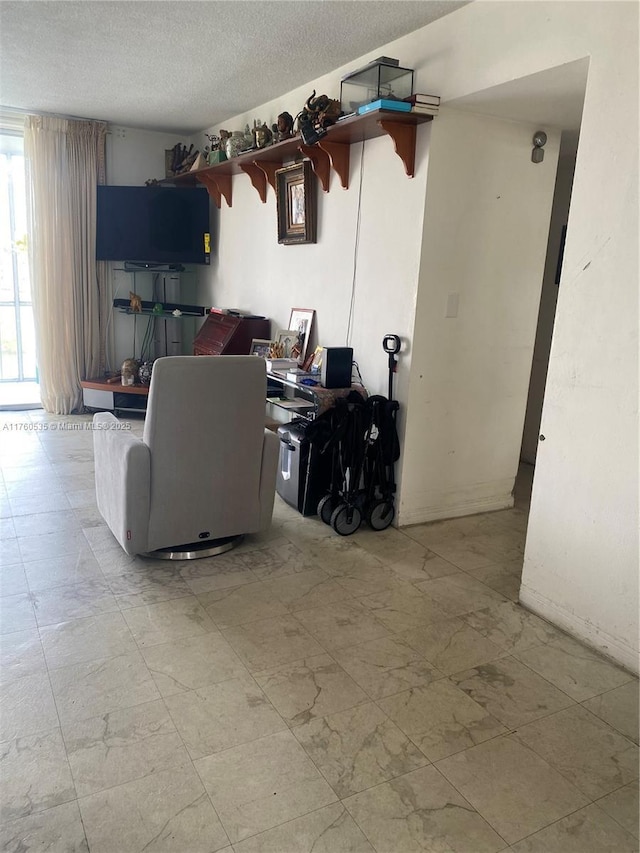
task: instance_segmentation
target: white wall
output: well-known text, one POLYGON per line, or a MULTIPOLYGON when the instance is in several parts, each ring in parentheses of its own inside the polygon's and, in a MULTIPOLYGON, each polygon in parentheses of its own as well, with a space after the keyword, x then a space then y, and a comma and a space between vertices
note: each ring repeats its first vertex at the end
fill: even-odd
MULTIPOLYGON (((589 56, 590 64, 542 429, 548 439, 539 450, 525 560, 522 601, 637 670, 638 664, 637 455, 637 249, 638 27, 636 2, 484 2, 478 0, 425 28, 389 44, 290 95, 225 124, 232 130, 259 115, 271 122, 283 108, 295 113, 313 87, 338 97, 340 75, 383 53, 416 68, 415 90, 439 93, 444 102, 589 56)), ((219 262, 205 289, 211 303, 244 306, 271 316, 275 327, 285 325, 291 305, 318 309, 318 337, 325 345, 343 344, 350 300, 359 178, 357 146, 352 147, 352 187, 346 194, 336 184, 320 204, 319 246, 276 247, 273 195, 263 207, 244 175, 234 179, 234 208, 220 211, 219 262)), ((428 369, 428 364, 411 363, 412 312, 416 300, 426 182, 428 127, 418 130, 418 173, 408 181, 384 139, 365 144, 362 220, 367 236, 360 243, 353 342, 371 390, 385 392, 385 364, 377 349, 379 332, 394 331, 406 337, 407 348, 399 366, 398 397, 406 407, 409 371, 428 369), (386 233, 375 217, 386 217, 386 233), (374 191, 379 180, 386 193, 374 191)), ((423 447, 410 458, 411 468, 426 475, 431 451, 427 434, 423 447)), ((405 483, 399 496, 408 517, 416 509, 404 496, 405 483)))
POLYGON ((504 508, 513 504, 512 491, 518 466, 559 147, 560 133, 549 130, 543 163, 531 163, 531 142, 536 126, 443 109, 432 129, 408 407, 409 419, 405 438, 399 520, 404 524, 504 508))
POLYGON ((143 185, 147 179, 159 179, 165 177, 165 149, 171 149, 179 142, 184 144, 185 138, 175 134, 163 133, 111 125, 107 139, 107 183, 112 185, 131 186, 143 185))
MULTIPOLYGON (((388 137, 372 140, 351 146, 350 190, 343 190, 336 175, 332 173, 330 193, 323 194, 318 183, 318 244, 285 247, 277 243, 275 194, 269 187, 266 204, 261 203, 247 176, 237 176, 233 181, 233 206, 227 209, 225 201, 219 215, 219 233, 215 235, 210 280, 200 298, 216 306, 237 308, 263 314, 271 319, 274 332, 287 327, 292 306, 316 309, 316 326, 311 343, 332 346, 352 345, 364 378, 372 391, 386 393, 387 361, 381 345, 384 333, 395 333, 409 341, 413 321, 427 160, 428 127, 419 130, 416 178, 408 179, 388 137), (352 334, 347 336, 352 295, 354 288, 352 334), (360 205, 359 251, 355 251, 359 201, 360 205)), ((299 106, 308 92, 298 94, 299 106)))
POLYGON ((638 82, 638 5, 615 3, 588 17, 592 54, 573 190, 541 429, 547 440, 539 445, 521 595, 522 602, 614 656, 633 670, 638 671, 638 82), (618 20, 613 28, 605 10, 612 8, 618 20))

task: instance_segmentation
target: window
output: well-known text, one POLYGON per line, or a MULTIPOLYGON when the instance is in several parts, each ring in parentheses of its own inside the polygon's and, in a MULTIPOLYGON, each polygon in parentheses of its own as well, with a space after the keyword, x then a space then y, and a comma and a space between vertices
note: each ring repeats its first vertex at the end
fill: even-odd
POLYGON ((27 249, 27 231, 26 188, 22 136, 0 133, 0 381, 34 381, 37 376, 35 339, 27 249))

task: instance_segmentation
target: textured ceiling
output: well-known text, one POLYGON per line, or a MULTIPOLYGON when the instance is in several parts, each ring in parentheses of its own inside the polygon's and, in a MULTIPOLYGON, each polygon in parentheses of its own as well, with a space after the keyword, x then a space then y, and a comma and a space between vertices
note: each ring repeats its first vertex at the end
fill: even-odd
POLYGON ((277 1, 167 0, 110 0, 65 0, 18 2, 3 0, 0 4, 0 102, 4 107, 101 119, 132 127, 191 133, 212 126, 287 92, 465 5, 455 0, 385 0, 277 1))

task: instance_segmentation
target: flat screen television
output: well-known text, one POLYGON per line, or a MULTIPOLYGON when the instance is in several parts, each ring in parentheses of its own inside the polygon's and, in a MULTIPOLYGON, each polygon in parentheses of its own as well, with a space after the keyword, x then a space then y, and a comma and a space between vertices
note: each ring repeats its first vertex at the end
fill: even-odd
POLYGON ((210 264, 210 250, 209 194, 205 188, 149 186, 114 186, 105 185, 97 187, 97 216, 96 259, 101 260, 137 262, 143 264, 179 265, 184 264, 210 264))

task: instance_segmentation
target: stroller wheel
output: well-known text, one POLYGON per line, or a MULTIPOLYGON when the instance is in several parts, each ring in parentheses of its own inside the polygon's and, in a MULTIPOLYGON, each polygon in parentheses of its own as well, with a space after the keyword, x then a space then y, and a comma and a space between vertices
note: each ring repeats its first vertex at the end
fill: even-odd
POLYGON ((317 512, 321 519, 326 524, 331 524, 331 517, 336 505, 336 499, 331 494, 327 494, 318 502, 317 512))
POLYGON ((379 500, 371 504, 367 511, 366 520, 370 527, 378 531, 386 529, 393 521, 395 514, 394 505, 392 501, 384 500, 379 500))
POLYGON ((331 516, 330 522, 335 532, 342 536, 350 535, 358 529, 362 520, 362 515, 359 509, 355 506, 344 503, 339 503, 335 508, 331 516))

